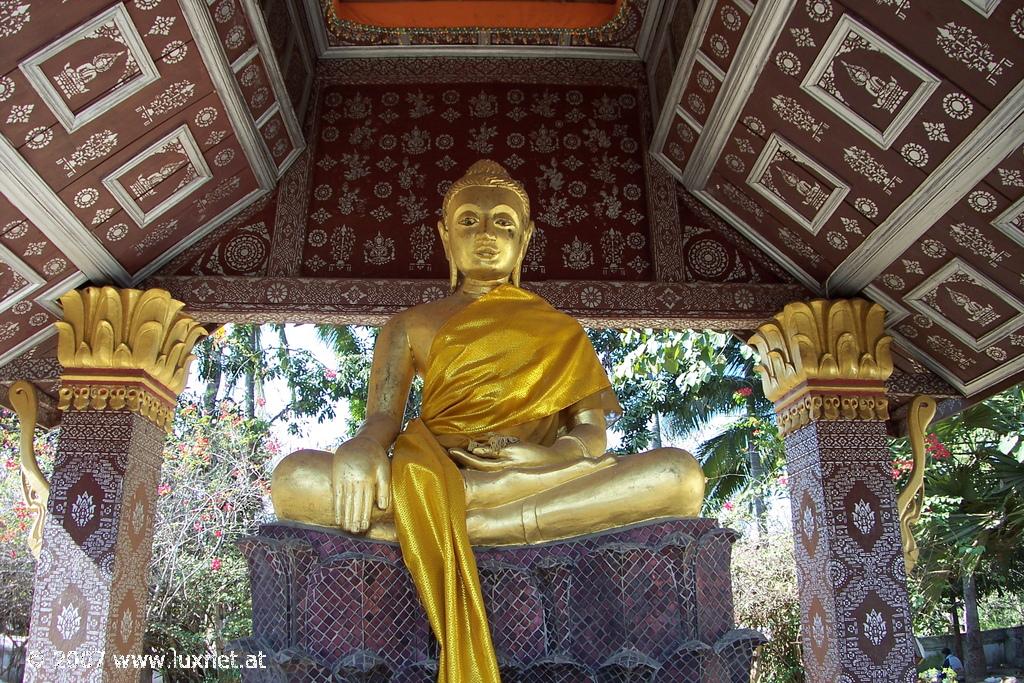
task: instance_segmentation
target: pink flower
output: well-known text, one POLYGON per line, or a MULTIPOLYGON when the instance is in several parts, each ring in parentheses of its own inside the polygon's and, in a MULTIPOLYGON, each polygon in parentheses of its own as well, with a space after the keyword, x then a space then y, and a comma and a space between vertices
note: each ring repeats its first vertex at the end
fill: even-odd
POLYGON ((167 483, 161 483, 158 487, 158 495, 162 496, 170 494, 173 488, 167 483))
POLYGON ((730 501, 728 501, 723 504, 723 508, 727 511, 731 511, 735 508, 734 504, 730 501))
POLYGON ((18 469, 20 463, 11 458, 7 458, 4 463, 4 467, 9 470, 18 469))
POLYGON ((748 387, 742 387, 736 391, 736 394, 742 397, 748 397, 752 395, 752 388, 748 387))
POLYGON ((261 408, 265 406, 266 402, 264 398, 260 397, 256 399, 256 405, 261 408))
POLYGON ((935 460, 944 460, 950 458, 951 454, 947 447, 941 442, 935 434, 927 434, 925 441, 926 451, 931 454, 932 458, 935 460))
POLYGON ((211 569, 215 571, 220 570, 222 565, 221 558, 215 557, 211 562, 211 569))
POLYGON ((218 529, 214 531, 214 536, 217 538, 221 538, 222 536, 222 531, 218 529))
POLYGON ((337 373, 333 370, 329 369, 325 371, 325 377, 329 380, 335 380, 337 377, 337 373))
POLYGON ((777 481, 780 486, 788 486, 788 476, 783 475, 779 477, 777 481))

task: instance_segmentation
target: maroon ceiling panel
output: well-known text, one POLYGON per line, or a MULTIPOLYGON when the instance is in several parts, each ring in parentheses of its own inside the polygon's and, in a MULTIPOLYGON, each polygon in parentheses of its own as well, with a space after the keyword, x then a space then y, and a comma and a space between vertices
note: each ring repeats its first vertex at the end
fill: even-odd
POLYGON ((679 103, 702 127, 706 123, 712 105, 717 97, 722 84, 718 77, 712 74, 711 70, 698 62, 691 71, 689 82, 679 103))
POLYGON ((432 89, 414 85, 341 85, 322 88, 304 260, 307 276, 447 277, 447 267, 435 230, 445 189, 477 159, 490 158, 504 164, 512 175, 526 184, 537 229, 523 267, 529 278, 653 280, 643 141, 643 91, 627 87, 498 85, 485 83, 460 83, 432 89))
POLYGON ((683 258, 687 282, 736 282, 769 283, 792 282, 792 278, 735 231, 708 211, 706 207, 680 187, 679 194, 680 223, 683 237, 683 258))
POLYGON ((940 2, 911 2, 907 0, 891 0, 886 2, 858 3, 855 10, 908 54, 990 109, 1000 102, 1024 76, 1024 60, 1020 57, 1024 38, 1024 11, 1019 2, 1008 0, 993 3, 982 0, 968 0, 940 2), (987 17, 975 7, 992 4, 996 6, 987 17))
MULTIPOLYGON (((130 274, 137 272, 190 235, 200 226, 258 189, 258 185, 243 154, 236 152, 226 166, 216 168, 216 175, 147 226, 140 228, 131 220, 113 221, 92 231, 130 274)), ((228 138, 217 148, 208 151, 203 155, 212 171, 217 153, 227 149, 238 149, 234 138, 228 138)))
POLYGON ((11 204, 4 196, 0 194, 0 243, 7 248, 21 261, 29 267, 43 280, 48 284, 65 279, 76 270, 66 255, 51 243, 36 226, 11 204))
POLYGON ((229 63, 233 63, 253 46, 255 39, 251 27, 239 0, 216 0, 210 6, 210 13, 213 18, 216 31, 220 40, 229 63))
POLYGON ((684 168, 696 144, 698 137, 697 131, 680 115, 676 114, 668 135, 664 150, 667 157, 680 169, 684 168))
POLYGON ((709 22, 700 50, 705 55, 724 72, 728 70, 737 51, 740 41, 749 21, 749 17, 744 10, 730 0, 722 0, 716 8, 709 22))
POLYGON ((276 196, 271 196, 254 205, 254 210, 247 209, 243 214, 227 223, 214 234, 183 254, 168 266, 161 274, 196 275, 254 276, 266 276, 274 230, 277 205, 276 196))

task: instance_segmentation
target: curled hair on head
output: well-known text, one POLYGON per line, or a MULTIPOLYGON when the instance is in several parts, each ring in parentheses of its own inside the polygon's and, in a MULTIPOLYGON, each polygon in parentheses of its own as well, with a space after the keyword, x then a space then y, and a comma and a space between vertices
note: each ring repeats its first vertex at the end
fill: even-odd
POLYGON ((498 187, 510 190, 517 195, 523 205, 525 214, 524 221, 529 219, 530 207, 529 199, 523 184, 511 178, 506 169, 498 163, 489 159, 485 159, 474 162, 463 176, 454 182, 445 194, 442 206, 442 215, 447 217, 452 200, 459 191, 466 188, 483 186, 498 187))

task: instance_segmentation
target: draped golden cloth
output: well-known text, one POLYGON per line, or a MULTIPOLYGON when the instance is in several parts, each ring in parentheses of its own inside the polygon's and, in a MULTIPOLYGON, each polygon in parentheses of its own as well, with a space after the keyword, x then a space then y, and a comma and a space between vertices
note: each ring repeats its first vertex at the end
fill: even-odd
POLYGON ((584 399, 604 392, 609 411, 619 407, 610 391, 610 383, 584 331, 574 319, 555 310, 540 297, 510 285, 502 285, 467 306, 442 325, 431 346, 425 375, 420 419, 411 422, 395 442, 392 470, 392 493, 397 534, 405 563, 411 574, 432 629, 441 646, 438 681, 442 683, 492 683, 500 681, 475 562, 467 533, 465 488, 459 469, 436 437, 441 436, 445 442, 493 433, 516 434, 517 428, 555 417, 564 409, 584 399))

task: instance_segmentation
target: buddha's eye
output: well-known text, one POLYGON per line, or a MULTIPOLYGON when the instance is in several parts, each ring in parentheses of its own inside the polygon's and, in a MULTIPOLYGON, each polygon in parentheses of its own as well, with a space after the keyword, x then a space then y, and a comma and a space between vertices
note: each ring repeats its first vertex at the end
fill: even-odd
POLYGON ((470 227, 478 223, 478 219, 474 216, 470 215, 464 215, 457 221, 459 225, 470 227))

